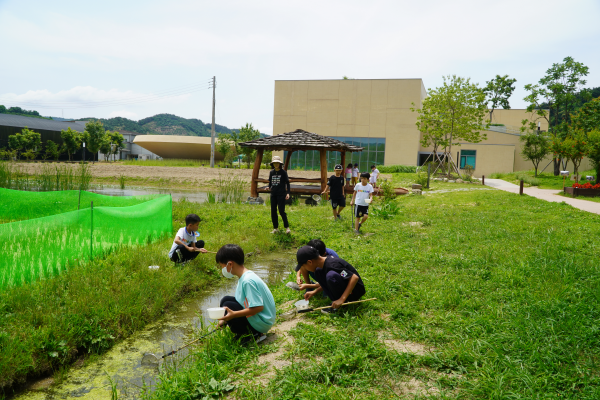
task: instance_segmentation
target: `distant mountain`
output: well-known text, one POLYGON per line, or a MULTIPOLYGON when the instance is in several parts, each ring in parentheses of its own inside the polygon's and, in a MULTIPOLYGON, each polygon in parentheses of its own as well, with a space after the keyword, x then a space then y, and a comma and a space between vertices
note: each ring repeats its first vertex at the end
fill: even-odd
MULTIPOLYGON (((188 119, 169 114, 159 114, 154 116, 142 119, 137 122, 123 117, 118 117, 107 119, 100 119, 107 130, 116 131, 124 130, 144 134, 175 135, 186 136, 197 136, 210 137, 211 133, 211 123, 205 123, 198 119, 188 119)), ((233 130, 221 125, 215 124, 215 129, 216 133, 231 133, 233 130)), ((83 120, 89 120, 95 118, 84 118, 83 120)))
POLYGON ((0 114, 7 114, 23 116, 38 118, 45 119, 53 119, 50 117, 44 117, 40 115, 38 111, 33 111, 25 110, 20 107, 13 107, 7 108, 3 105, 0 105, 0 114))
MULTIPOLYGON (((144 134, 193 136, 211 137, 211 123, 205 123, 198 119, 188 119, 169 114, 157 114, 157 115, 143 119, 137 122, 123 117, 118 117, 106 119, 100 118, 106 130, 115 131, 129 131, 144 134)), ((24 110, 19 107, 13 107, 7 108, 0 104, 0 113, 26 116, 31 117, 57 120, 58 121, 70 121, 74 120, 57 117, 44 117, 40 115, 38 111, 34 111, 24 110)), ((219 124, 215 124, 215 129, 216 133, 230 133, 238 129, 233 130, 219 124)), ((77 119, 81 121, 96 119, 95 117, 77 119)), ((264 138, 269 135, 261 134, 264 138)))

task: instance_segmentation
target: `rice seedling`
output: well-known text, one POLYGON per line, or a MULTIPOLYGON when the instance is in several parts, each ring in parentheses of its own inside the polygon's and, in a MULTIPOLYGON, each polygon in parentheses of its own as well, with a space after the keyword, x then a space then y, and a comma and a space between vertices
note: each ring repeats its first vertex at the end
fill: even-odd
POLYGON ((0 290, 10 287, 23 285, 37 280, 50 278, 63 272, 69 261, 86 261, 111 252, 120 247, 147 244, 159 239, 171 232, 171 196, 163 196, 155 199, 132 206, 115 208, 105 207, 90 208, 0 225, 0 242, 5 243, 0 249, 0 290), (21 238, 36 238, 30 242, 21 238))
POLYGON ((125 185, 126 179, 125 175, 121 174, 119 177, 119 183, 120 187, 122 190, 125 189, 125 185))

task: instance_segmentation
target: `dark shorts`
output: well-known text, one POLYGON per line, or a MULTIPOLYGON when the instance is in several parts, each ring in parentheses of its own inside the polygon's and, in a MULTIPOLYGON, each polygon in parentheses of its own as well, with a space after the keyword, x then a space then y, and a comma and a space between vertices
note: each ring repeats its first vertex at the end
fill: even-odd
POLYGON ((365 215, 368 215, 368 210, 369 206, 362 206, 358 205, 356 206, 355 217, 358 218, 359 218, 365 215))
POLYGON ((332 208, 342 207, 346 207, 346 200, 345 198, 341 198, 339 199, 331 199, 332 208))

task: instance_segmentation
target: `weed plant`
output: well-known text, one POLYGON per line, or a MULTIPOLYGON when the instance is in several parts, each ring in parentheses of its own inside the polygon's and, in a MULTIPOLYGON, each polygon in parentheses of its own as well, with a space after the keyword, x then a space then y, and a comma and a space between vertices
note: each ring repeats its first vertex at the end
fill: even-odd
POLYGON ((246 193, 246 187, 247 185, 245 181, 239 177, 234 175, 223 175, 219 174, 217 181, 217 192, 218 200, 223 203, 241 203, 245 193, 246 193))
MULTIPOLYGON (((336 317, 310 312, 289 331, 290 341, 281 339, 266 345, 239 347, 228 330, 214 335, 197 348, 188 365, 164 369, 157 389, 146 396, 157 399, 193 398, 197 388, 229 379, 237 384, 230 398, 268 399, 393 399, 407 396, 474 399, 545 398, 600 399, 600 379, 597 373, 600 344, 597 323, 600 313, 600 271, 598 264, 600 217, 564 205, 498 191, 482 190, 468 192, 441 193, 434 196, 402 196, 398 200, 404 210, 391 221, 372 216, 362 230, 373 235, 354 236, 347 225, 332 221, 328 208, 314 207, 298 208, 289 213, 293 246, 300 246, 309 239, 319 238, 358 269, 367 287, 366 297, 376 297, 379 301, 343 308, 336 317), (261 356, 278 351, 277 368, 271 371, 261 356), (415 346, 418 350, 406 351, 403 346, 415 346)), ((284 286, 285 282, 271 288, 280 312, 284 303, 297 301, 303 295, 284 286)), ((259 219, 267 226, 267 207, 251 209, 230 208, 230 215, 243 215, 248 224, 259 219)), ((327 305, 325 300, 313 299, 313 305, 327 305)), ((276 234, 267 239, 280 241, 276 234)), ((293 272, 287 280, 295 280, 293 272)))
POLYGON ((22 166, 9 162, 0 162, 0 188, 19 190, 52 191, 72 190, 77 189, 85 190, 89 189, 92 180, 92 176, 89 164, 80 163, 75 169, 69 165, 49 163, 42 164, 40 169, 32 174, 28 174, 22 166))

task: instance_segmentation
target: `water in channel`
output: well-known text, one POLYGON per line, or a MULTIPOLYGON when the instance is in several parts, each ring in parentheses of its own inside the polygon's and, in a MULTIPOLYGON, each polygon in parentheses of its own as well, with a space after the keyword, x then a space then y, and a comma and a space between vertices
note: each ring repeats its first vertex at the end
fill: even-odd
MULTIPOLYGON (((176 349, 190 340, 190 334, 194 328, 199 327, 202 321, 207 325, 214 321, 208 318, 206 308, 218 307, 220 299, 225 295, 234 295, 237 278, 225 281, 217 288, 200 293, 185 302, 176 310, 116 345, 96 360, 80 367, 72 367, 61 384, 54 384, 51 378, 34 383, 24 392, 14 398, 20 400, 42 400, 75 398, 82 399, 111 399, 111 381, 117 385, 120 399, 137 399, 143 386, 152 388, 158 380, 158 369, 141 366, 141 358, 147 351, 160 356, 166 352, 176 349)), ((269 285, 281 284, 293 269, 295 253, 279 253, 254 255, 247 259, 246 267, 258 274, 269 285)), ((179 358, 183 358, 188 353, 186 348, 180 353, 179 358)), ((155 273, 161 273, 159 268, 155 273)))

